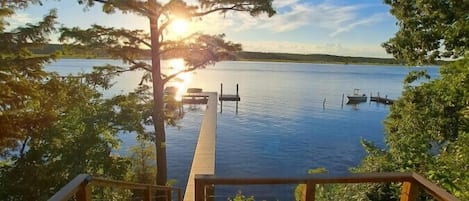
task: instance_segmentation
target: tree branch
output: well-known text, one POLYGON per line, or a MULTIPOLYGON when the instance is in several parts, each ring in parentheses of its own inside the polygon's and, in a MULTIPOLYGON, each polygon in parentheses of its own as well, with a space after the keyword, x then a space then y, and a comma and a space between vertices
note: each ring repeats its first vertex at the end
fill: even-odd
POLYGON ((166 83, 180 74, 190 72, 195 70, 202 66, 203 65, 197 65, 199 66, 194 66, 190 68, 183 70, 180 71, 175 73, 168 76, 164 79, 163 78, 163 83, 166 84, 166 83))
POLYGON ((140 38, 139 38, 127 33, 128 32, 124 32, 123 35, 125 35, 125 36, 133 39, 139 42, 144 44, 145 45, 150 48, 152 48, 152 45, 146 41, 140 38))
POLYGON ((237 8, 240 7, 250 5, 252 4, 237 4, 230 7, 225 7, 217 8, 204 12, 196 13, 192 14, 192 17, 199 17, 204 16, 211 13, 219 11, 227 11, 231 10, 236 11, 249 11, 249 9, 244 8, 237 8))
MULTIPOLYGON (((134 70, 140 68, 145 70, 149 72, 151 72, 152 71, 149 65, 144 62, 136 62, 135 60, 128 58, 124 58, 127 60, 131 63, 134 64, 134 67, 130 67, 130 68, 126 70, 122 70, 122 72, 125 72, 134 70)), ((118 70, 117 72, 119 72, 118 70)))
POLYGON ((24 152, 27 144, 31 138, 32 137, 28 136, 26 138, 22 143, 22 145, 20 151, 20 158, 23 158, 24 156, 24 152))

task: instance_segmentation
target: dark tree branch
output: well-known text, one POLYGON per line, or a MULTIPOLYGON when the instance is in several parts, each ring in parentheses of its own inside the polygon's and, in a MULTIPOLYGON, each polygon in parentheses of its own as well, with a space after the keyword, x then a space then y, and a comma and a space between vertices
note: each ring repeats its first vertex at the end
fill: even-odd
POLYGON ((27 145, 27 144, 31 138, 30 136, 27 136, 23 142, 22 143, 20 151, 20 158, 23 158, 24 156, 24 152, 27 145))
POLYGON ((134 36, 126 32, 124 32, 123 35, 130 38, 135 40, 145 45, 150 48, 152 48, 152 45, 146 41, 140 38, 134 36))
POLYGON ((202 12, 200 12, 192 14, 192 17, 199 17, 207 15, 211 13, 218 12, 218 11, 222 11, 224 12, 232 10, 235 11, 248 11, 250 10, 246 8, 242 8, 244 6, 247 6, 251 4, 237 4, 230 7, 222 7, 213 9, 208 11, 202 12), (242 7, 240 8, 238 7, 242 7))
MULTIPOLYGON (((159 37, 163 37, 163 32, 173 21, 173 19, 169 19, 159 27, 158 33, 157 33, 159 37)), ((162 40, 161 41, 162 43, 162 40)))
POLYGON ((165 84, 169 81, 177 76, 182 73, 185 73, 193 71, 201 67, 203 65, 197 65, 199 66, 194 66, 190 68, 183 70, 180 71, 170 75, 163 79, 163 83, 165 84))

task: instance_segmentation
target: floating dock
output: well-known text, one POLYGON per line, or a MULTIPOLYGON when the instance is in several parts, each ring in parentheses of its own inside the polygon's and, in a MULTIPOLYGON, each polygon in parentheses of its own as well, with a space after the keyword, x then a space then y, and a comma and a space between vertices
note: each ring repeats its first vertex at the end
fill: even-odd
POLYGON ((220 91, 220 95, 218 99, 220 102, 220 113, 222 113, 223 109, 223 101, 236 101, 236 115, 238 112, 238 102, 241 100, 239 94, 239 86, 240 85, 236 84, 236 93, 235 95, 227 94, 223 94, 223 84, 221 83, 220 91))
POLYGON ((375 97, 371 96, 370 98, 370 102, 371 101, 384 104, 389 104, 389 105, 394 103, 394 100, 392 99, 386 98, 388 97, 383 98, 378 96, 375 97))
POLYGON ((207 104, 208 102, 208 98, 209 96, 203 93, 190 93, 192 94, 187 94, 182 96, 182 104, 207 104))
POLYGON ((378 91, 377 96, 373 96, 370 92, 370 103, 373 102, 381 103, 383 104, 387 104, 389 105, 393 104, 395 100, 391 99, 390 100, 386 94, 385 97, 380 97, 380 93, 378 91))

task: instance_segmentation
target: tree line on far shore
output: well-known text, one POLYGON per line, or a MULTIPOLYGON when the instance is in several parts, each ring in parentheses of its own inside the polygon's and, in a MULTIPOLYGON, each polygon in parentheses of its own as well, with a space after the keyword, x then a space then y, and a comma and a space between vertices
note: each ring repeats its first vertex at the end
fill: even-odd
MULTIPOLYGON (((395 65, 404 65, 404 62, 399 61, 394 58, 386 58, 364 57, 341 56, 324 54, 301 54, 285 53, 263 52, 240 51, 233 54, 228 60, 253 61, 268 61, 287 62, 310 63, 332 63, 355 64, 372 64, 395 65)), ((50 54, 56 52, 60 52, 64 58, 82 58, 86 59, 101 58, 109 58, 111 57, 104 52, 76 52, 67 48, 60 44, 49 44, 40 48, 32 49, 32 52, 36 54, 50 54)), ((150 50, 142 55, 142 59, 150 59, 151 55, 150 50)), ((428 64, 433 65, 441 65, 447 62, 439 60, 428 64)))

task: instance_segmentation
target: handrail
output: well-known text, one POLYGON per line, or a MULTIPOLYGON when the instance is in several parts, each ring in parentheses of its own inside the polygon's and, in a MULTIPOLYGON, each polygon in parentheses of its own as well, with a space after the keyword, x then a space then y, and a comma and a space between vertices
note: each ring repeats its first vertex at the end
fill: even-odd
POLYGON ((161 186, 148 184, 144 184, 124 181, 114 180, 97 177, 93 177, 87 174, 80 174, 62 188, 50 198, 49 197, 48 201, 65 201, 70 199, 74 196, 76 196, 78 201, 91 201, 91 193, 90 186, 111 187, 125 189, 140 190, 144 190, 145 201, 146 200, 150 201, 152 196, 151 193, 152 190, 163 190, 167 193, 166 198, 167 200, 171 200, 171 195, 174 190, 177 194, 177 199, 175 200, 182 201, 181 189, 167 186, 161 186))
POLYGON ((91 176, 87 174, 80 174, 62 188, 50 198, 49 197, 48 201, 58 201, 67 200, 73 197, 80 189, 83 185, 87 185, 91 180, 91 176))
POLYGON ((305 200, 310 201, 314 200, 315 186, 317 184, 357 183, 379 183, 402 182, 403 186, 401 194, 401 201, 407 201, 416 200, 418 193, 418 188, 421 188, 435 198, 442 201, 458 201, 460 200, 435 184, 420 175, 416 173, 361 173, 345 176, 332 177, 319 175, 302 178, 219 178, 213 175, 196 175, 195 180, 195 201, 205 201, 211 192, 213 192, 213 189, 207 190, 206 187, 213 188, 214 185, 260 185, 283 184, 306 184, 305 200))

